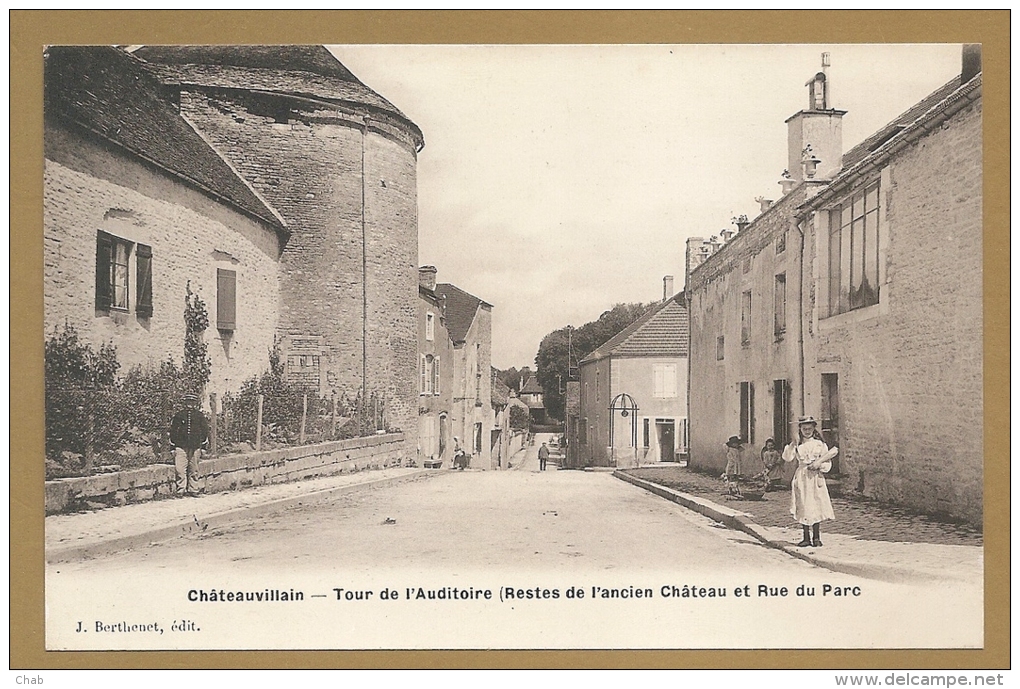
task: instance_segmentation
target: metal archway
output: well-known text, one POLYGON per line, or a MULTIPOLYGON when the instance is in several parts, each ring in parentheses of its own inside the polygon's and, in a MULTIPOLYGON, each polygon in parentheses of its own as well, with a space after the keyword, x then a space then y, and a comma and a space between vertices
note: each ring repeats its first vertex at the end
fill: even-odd
POLYGON ((618 412, 622 418, 630 417, 631 423, 631 447, 637 448, 638 421, 637 412, 639 408, 636 402, 632 396, 626 393, 620 393, 614 397, 609 407, 610 414, 609 435, 609 444, 611 449, 615 449, 615 419, 618 412))

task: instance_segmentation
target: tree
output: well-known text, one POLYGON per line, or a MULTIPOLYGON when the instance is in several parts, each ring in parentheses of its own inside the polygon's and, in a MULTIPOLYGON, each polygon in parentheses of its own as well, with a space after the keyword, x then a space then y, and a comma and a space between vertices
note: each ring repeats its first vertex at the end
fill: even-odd
POLYGON ((521 385, 521 372, 514 367, 504 370, 498 370, 497 368, 496 378, 505 385, 512 390, 519 393, 521 385))
POLYGON ((640 317, 659 302, 646 303, 615 304, 612 309, 605 311, 597 320, 589 322, 570 332, 569 326, 558 329, 546 335, 541 342, 535 361, 538 370, 536 375, 544 393, 543 398, 548 415, 556 419, 564 420, 564 395, 570 367, 574 367, 576 373, 579 362, 640 317), (568 363, 568 347, 570 354, 568 363))

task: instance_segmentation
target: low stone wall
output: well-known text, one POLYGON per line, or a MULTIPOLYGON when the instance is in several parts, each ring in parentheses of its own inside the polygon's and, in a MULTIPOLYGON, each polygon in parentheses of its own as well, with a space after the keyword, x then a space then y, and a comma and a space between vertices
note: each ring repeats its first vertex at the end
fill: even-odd
MULTIPOLYGON (((221 492, 272 483, 280 483, 315 477, 396 466, 403 463, 405 446, 403 432, 325 443, 206 458, 199 462, 199 485, 206 492, 221 492)), ((45 485, 45 514, 65 512, 95 504, 114 506, 173 496, 176 491, 176 471, 173 466, 160 464, 137 469, 87 477, 47 481, 45 485)))

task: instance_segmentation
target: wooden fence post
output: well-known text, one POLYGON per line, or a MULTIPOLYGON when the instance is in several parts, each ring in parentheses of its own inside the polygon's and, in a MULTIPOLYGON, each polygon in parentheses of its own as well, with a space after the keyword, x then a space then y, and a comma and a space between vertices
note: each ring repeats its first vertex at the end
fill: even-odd
POLYGON ((331 393, 332 403, 332 410, 331 425, 330 438, 335 439, 337 434, 336 433, 337 409, 337 399, 335 391, 331 393))
POLYGON ((218 426, 217 399, 215 393, 209 393, 209 399, 211 412, 210 427, 210 455, 215 455, 217 451, 218 441, 218 426))
POLYGON ((303 396, 303 407, 300 430, 299 444, 303 445, 305 442, 306 424, 308 400, 308 395, 306 392, 303 396))
POLYGON ((264 397, 262 393, 258 395, 257 418, 256 436, 255 451, 261 451, 262 430, 263 408, 264 397))

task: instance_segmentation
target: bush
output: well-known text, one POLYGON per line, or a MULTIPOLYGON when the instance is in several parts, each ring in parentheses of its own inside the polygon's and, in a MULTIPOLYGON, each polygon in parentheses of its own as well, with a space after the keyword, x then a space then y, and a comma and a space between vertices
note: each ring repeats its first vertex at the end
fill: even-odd
POLYGON ((119 366, 115 346, 103 343, 97 352, 90 344, 81 341, 76 330, 66 323, 64 328, 47 339, 44 350, 46 455, 48 475, 64 475, 90 471, 97 456, 113 451, 120 443, 126 427, 127 407, 123 404, 116 376, 119 366))

